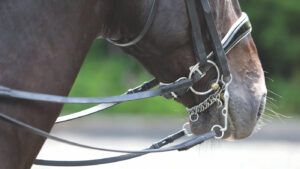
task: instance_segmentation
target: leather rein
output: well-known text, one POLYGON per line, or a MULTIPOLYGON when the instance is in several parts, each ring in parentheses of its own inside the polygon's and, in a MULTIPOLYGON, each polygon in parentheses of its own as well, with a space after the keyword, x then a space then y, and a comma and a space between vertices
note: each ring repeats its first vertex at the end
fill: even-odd
MULTIPOLYGON (((222 108, 221 112, 224 118, 224 126, 218 125, 213 126, 211 130, 203 135, 193 136, 188 123, 180 130, 153 144, 148 148, 139 151, 110 149, 85 145, 57 137, 39 129, 4 114, 0 112, 0 118, 5 121, 39 136, 70 145, 87 149, 120 153, 128 153, 123 155, 93 160, 75 161, 61 161, 36 159, 33 164, 51 166, 84 166, 104 164, 127 160, 151 153, 157 153, 177 150, 180 151, 189 149, 207 140, 214 138, 222 138, 227 128, 228 105, 229 95, 227 88, 231 80, 231 76, 226 59, 226 54, 242 40, 251 33, 252 29, 248 16, 243 12, 241 16, 232 26, 221 42, 220 40, 213 19, 211 7, 208 0, 186 0, 187 8, 191 25, 194 50, 198 63, 191 67, 189 77, 182 77, 170 84, 164 84, 155 79, 144 83, 137 87, 129 90, 122 95, 106 97, 69 97, 18 90, 4 86, 0 86, 0 96, 3 97, 27 100, 57 103, 86 104, 95 103, 100 104, 82 111, 58 118, 56 123, 60 123, 84 117, 98 112, 124 102, 149 98, 157 96, 163 96, 169 99, 172 99, 184 94, 187 90, 191 90, 195 95, 210 95, 206 101, 186 110, 190 113, 190 122, 194 122, 198 120, 200 114, 207 108, 216 103, 222 108), (196 91, 192 85, 201 80, 210 68, 216 68, 218 77, 212 88, 204 92, 196 91), (205 19, 205 25, 209 32, 209 36, 212 43, 213 51, 206 53, 204 46, 202 31, 203 26, 199 22, 198 11, 202 11, 205 19), (163 147, 185 136, 190 136, 188 140, 178 144, 164 148, 163 147), (223 101, 219 98, 222 93, 225 98, 223 101), (219 136, 216 131, 221 133, 219 136), (212 61, 213 57, 216 62, 212 61)), ((135 45, 141 41, 151 27, 155 16, 158 0, 153 0, 150 12, 145 25, 143 29, 139 35, 131 41, 123 43, 107 40, 117 46, 124 47, 135 45)))

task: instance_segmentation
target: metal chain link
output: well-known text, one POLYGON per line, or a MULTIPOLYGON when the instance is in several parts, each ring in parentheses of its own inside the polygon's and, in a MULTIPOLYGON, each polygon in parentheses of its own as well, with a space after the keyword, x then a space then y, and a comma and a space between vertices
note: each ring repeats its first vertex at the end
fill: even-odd
POLYGON ((213 94, 211 95, 205 100, 198 105, 195 106, 191 108, 188 108, 186 109, 187 111, 190 115, 190 121, 192 122, 196 122, 199 118, 199 114, 205 111, 209 108, 214 104, 217 103, 218 105, 218 107, 222 107, 223 104, 221 100, 221 96, 225 88, 224 87, 220 89, 213 94))

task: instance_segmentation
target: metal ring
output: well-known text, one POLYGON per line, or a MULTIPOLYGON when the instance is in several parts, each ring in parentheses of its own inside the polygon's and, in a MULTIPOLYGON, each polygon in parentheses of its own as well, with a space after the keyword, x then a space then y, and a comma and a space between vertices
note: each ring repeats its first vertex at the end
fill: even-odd
MULTIPOLYGON (((189 79, 192 79, 193 74, 197 72, 198 73, 202 76, 203 76, 203 74, 199 69, 199 64, 197 64, 193 67, 192 67, 189 75, 189 79)), ((200 92, 196 90, 191 86, 189 89, 195 94, 198 95, 206 95, 212 92, 214 90, 211 88, 208 90, 204 92, 200 92)), ((207 61, 207 62, 213 65, 215 68, 217 72, 217 79, 215 83, 217 83, 218 84, 220 80, 220 72, 218 67, 217 64, 210 60, 207 61)))
POLYGON ((222 139, 223 138, 225 133, 224 128, 220 125, 214 125, 211 129, 211 131, 215 131, 215 129, 220 131, 221 133, 221 135, 219 136, 215 136, 216 139, 222 139))
POLYGON ((199 114, 197 113, 191 113, 189 117, 190 117, 190 121, 194 123, 198 121, 199 117, 199 114))

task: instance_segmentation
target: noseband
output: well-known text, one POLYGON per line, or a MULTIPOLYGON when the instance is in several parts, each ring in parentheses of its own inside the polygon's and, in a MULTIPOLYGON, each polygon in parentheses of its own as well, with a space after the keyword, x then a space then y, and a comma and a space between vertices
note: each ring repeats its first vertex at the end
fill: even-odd
MULTIPOLYGON (((95 147, 81 144, 53 136, 48 133, 4 114, 0 112, 0 116, 3 120, 39 136, 67 144, 83 148, 95 150, 124 153, 129 153, 124 155, 94 160, 82 161, 62 161, 36 160, 34 164, 53 166, 82 166, 104 164, 127 160, 151 153, 179 150, 186 150, 207 140, 213 138, 222 139, 227 128, 228 106, 229 97, 228 86, 230 85, 232 78, 228 68, 226 54, 251 32, 252 28, 248 16, 244 13, 230 29, 221 42, 219 38, 213 18, 211 7, 208 0, 186 0, 187 8, 191 25, 191 28, 194 50, 198 63, 190 67, 190 72, 188 77, 180 77, 175 82, 167 84, 161 83, 158 80, 154 79, 126 92, 122 95, 106 97, 68 97, 24 91, 14 89, 3 86, 0 86, 0 96, 4 97, 28 100, 58 103, 71 103, 76 104, 97 103, 100 105, 67 116, 59 117, 55 123, 59 123, 76 119, 98 112, 124 102, 148 98, 158 96, 163 96, 169 99, 178 97, 184 94, 189 90, 198 95, 204 95, 208 98, 198 105, 186 109, 190 114, 190 122, 195 122, 199 120, 199 115, 215 104, 221 109, 221 113, 224 119, 223 126, 219 124, 214 125, 209 132, 202 135, 196 136, 182 143, 165 148, 160 148, 182 137, 191 135, 189 124, 184 125, 183 129, 165 138, 146 149, 141 151, 123 150, 119 150, 95 147), (211 68, 216 69, 218 75, 216 80, 208 91, 198 91, 193 88, 193 85, 202 79, 211 68), (208 54, 204 47, 203 36, 201 31, 205 26, 208 31, 213 51, 208 54), (198 12, 201 11, 205 19, 205 24, 200 26, 198 12), (223 94, 225 99, 221 99, 223 94), (157 86, 157 88, 151 89, 157 86)), ((140 34, 132 40, 125 43, 113 41, 108 39, 109 42, 117 46, 124 47, 128 47, 136 44, 140 42, 150 29, 153 22, 158 4, 157 0, 153 0, 150 12, 144 27, 140 34)))

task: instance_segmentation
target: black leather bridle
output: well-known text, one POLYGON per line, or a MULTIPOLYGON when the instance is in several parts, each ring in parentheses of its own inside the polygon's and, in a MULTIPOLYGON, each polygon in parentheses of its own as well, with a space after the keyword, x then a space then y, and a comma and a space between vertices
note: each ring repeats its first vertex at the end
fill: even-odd
MULTIPOLYGON (((250 34, 252 28, 249 20, 245 12, 241 17, 232 27, 222 41, 219 38, 213 18, 211 7, 208 0, 185 0, 187 5, 187 10, 189 15, 194 48, 194 53, 197 59, 198 63, 191 67, 191 72, 189 77, 182 77, 170 84, 163 84, 155 79, 145 83, 133 89, 128 90, 125 94, 117 96, 88 98, 86 97, 68 97, 17 90, 0 85, 0 96, 4 97, 29 100, 57 103, 73 103, 77 104, 94 103, 98 103, 98 106, 67 116, 59 117, 56 122, 59 123, 83 117, 111 107, 117 104, 125 102, 159 96, 163 96, 167 98, 173 98, 182 95, 189 89, 193 91, 193 85, 204 77, 206 73, 211 67, 215 67, 220 75, 221 81, 217 83, 218 87, 207 92, 201 92, 195 91, 193 93, 207 95, 214 92, 219 93, 225 92, 226 95, 228 85, 230 84, 231 77, 226 59, 226 54, 245 37, 250 34), (208 30, 213 51, 209 53, 205 51, 202 32, 204 28, 208 30), (200 25, 198 13, 202 13, 205 19, 205 24, 200 25), (212 62, 212 58, 217 63, 212 62), (155 89, 151 89, 157 86, 155 89)), ((162 147, 186 135, 191 135, 189 125, 185 125, 183 129, 171 135, 152 145, 148 148, 140 151, 122 150, 116 150, 90 146, 77 143, 53 136, 48 133, 4 114, 0 112, 0 118, 7 122, 22 128, 32 133, 42 137, 79 147, 88 149, 113 152, 128 153, 124 155, 93 160, 81 161, 62 161, 36 160, 34 164, 53 166, 84 166, 111 163, 135 158, 149 153, 153 153, 180 150, 186 150, 205 141, 216 137, 221 138, 223 136, 217 136, 215 129, 217 128, 224 133, 227 126, 223 128, 219 125, 214 126, 211 131, 199 136, 195 136, 185 142, 166 148, 162 147)), ((155 18, 156 10, 158 4, 157 0, 153 0, 150 13, 147 19, 145 26, 139 35, 131 41, 125 43, 107 40, 118 46, 125 47, 134 45, 140 42, 149 30, 155 18)), ((195 109, 191 108, 190 121, 198 120, 198 108, 196 105, 195 109)), ((224 101, 224 110, 227 111, 226 106, 226 101, 224 101)), ((226 117, 224 123, 228 122, 226 117)))

